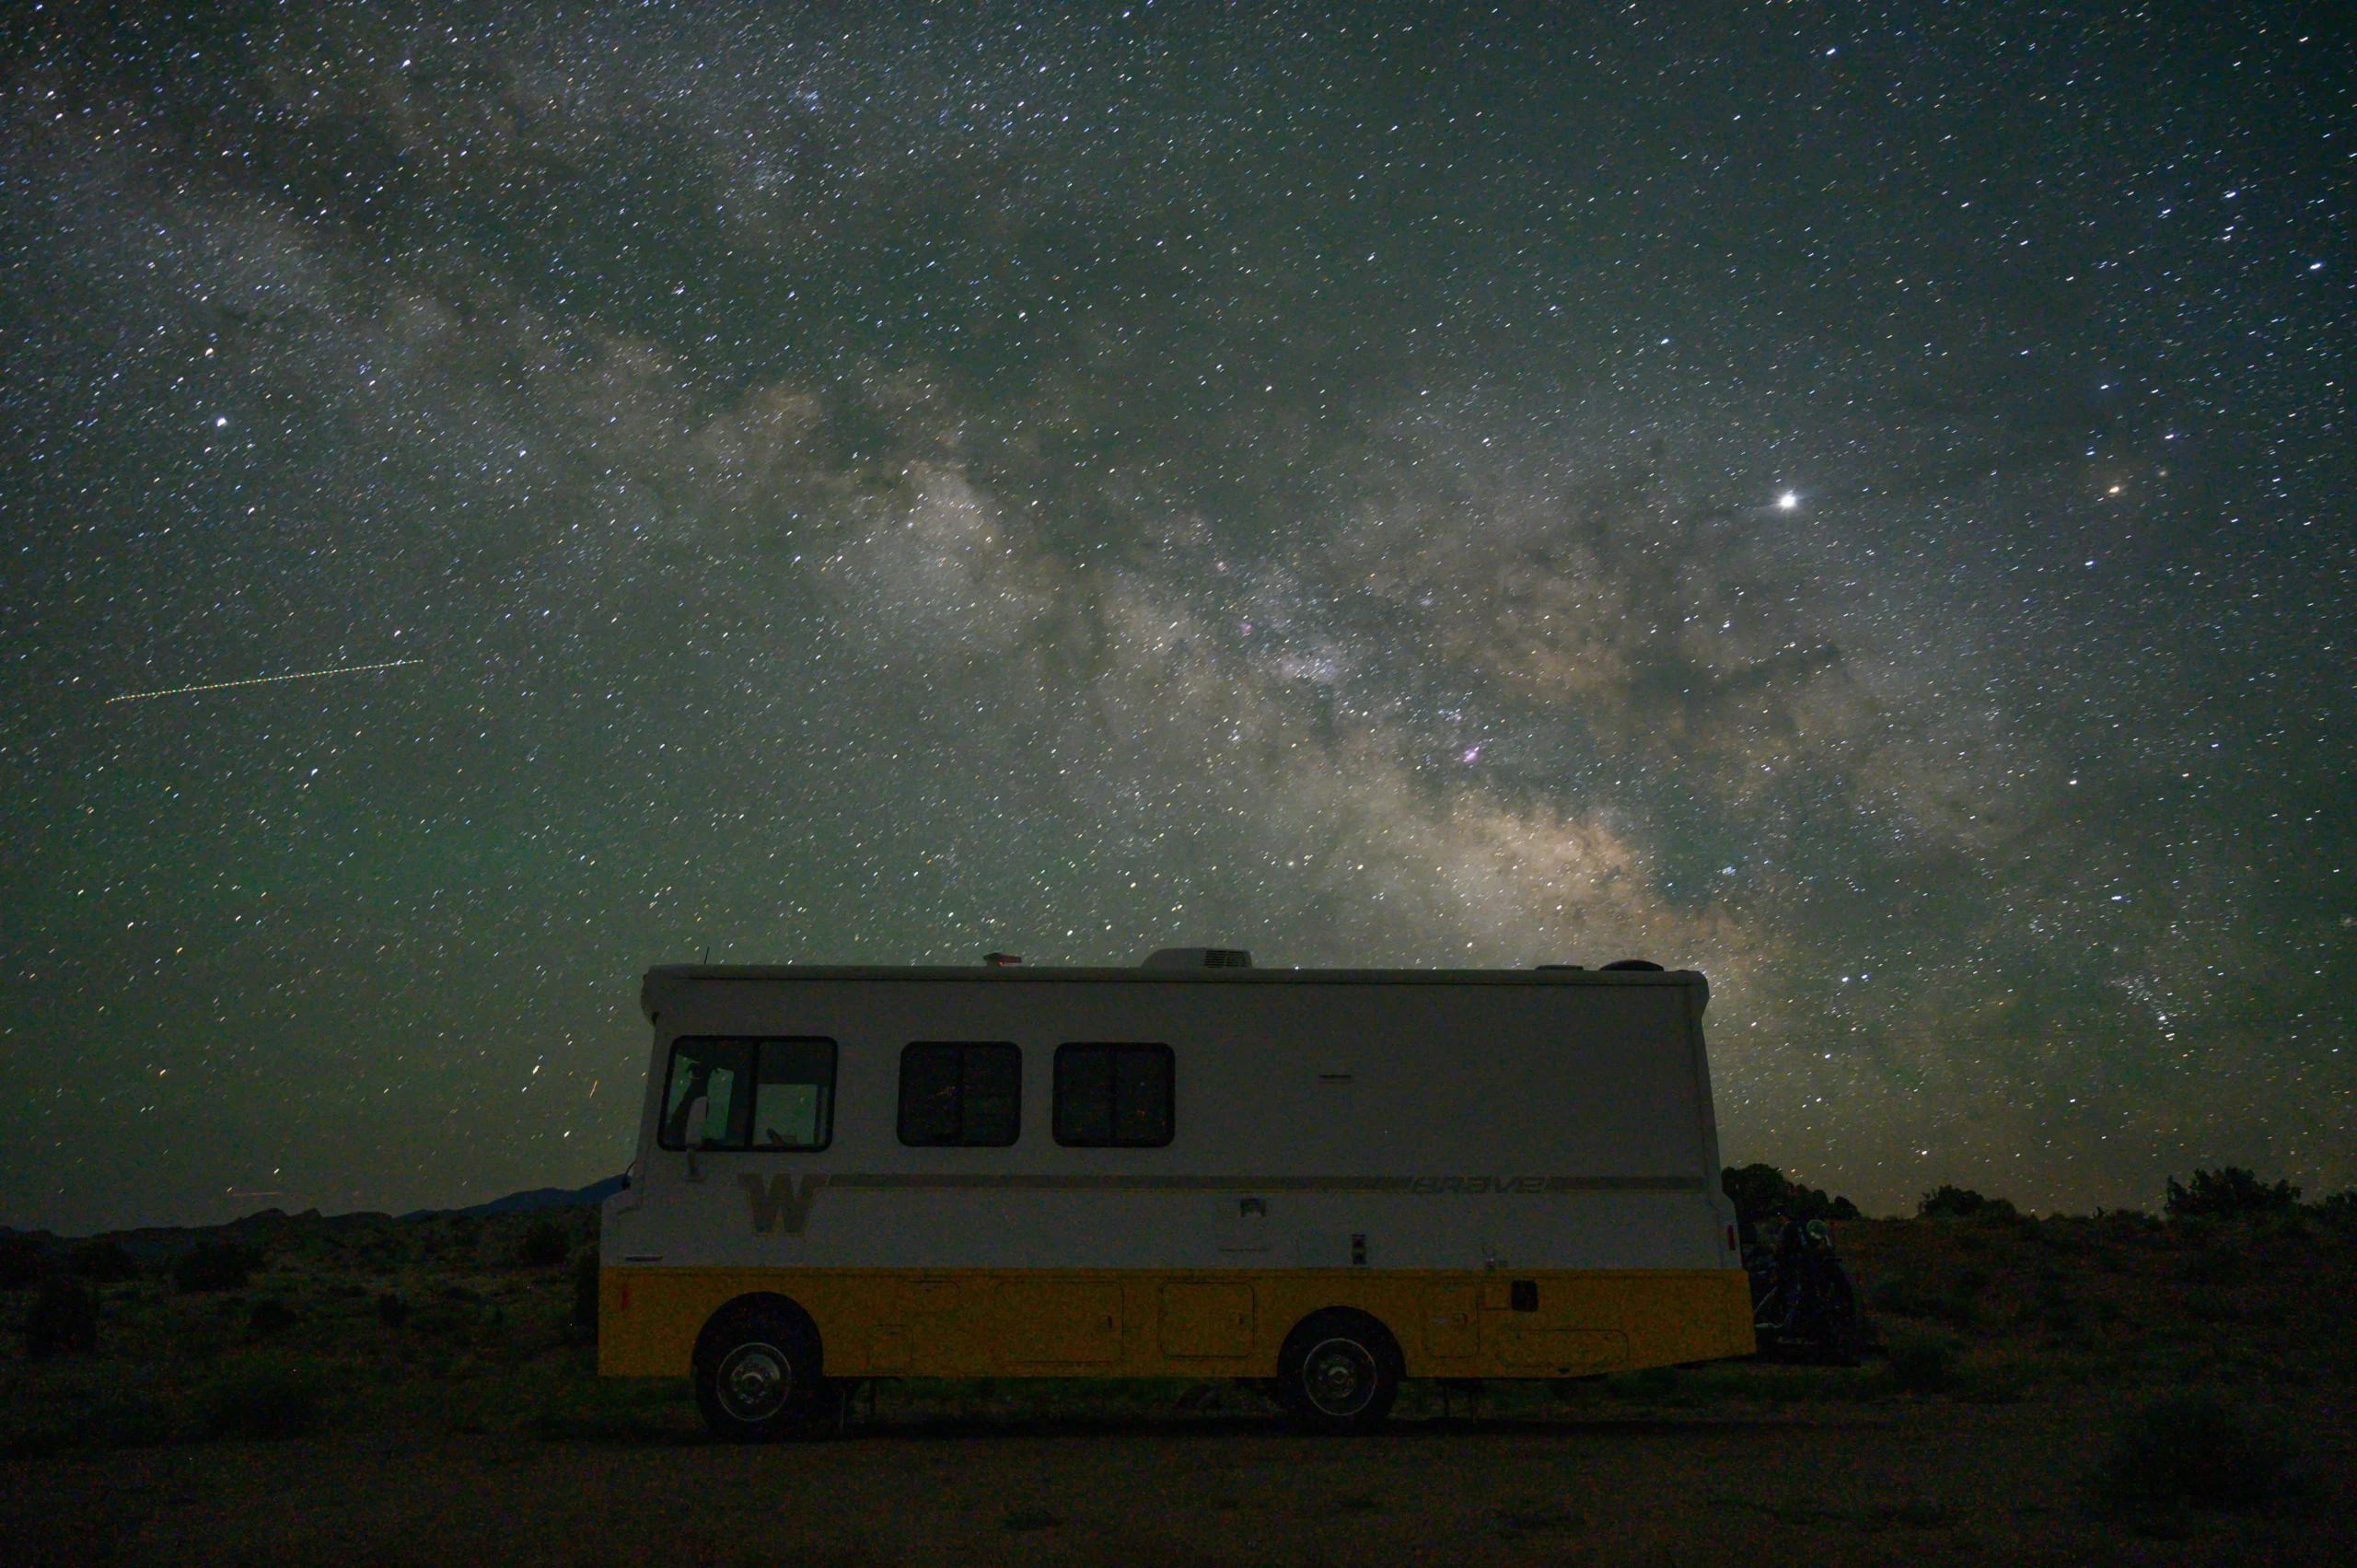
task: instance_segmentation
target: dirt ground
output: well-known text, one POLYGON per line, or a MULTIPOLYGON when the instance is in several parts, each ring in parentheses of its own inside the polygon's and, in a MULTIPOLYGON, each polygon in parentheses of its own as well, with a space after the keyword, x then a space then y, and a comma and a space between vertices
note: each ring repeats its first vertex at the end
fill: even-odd
POLYGON ((2354 1562, 2348 1412, 2306 1397, 2276 1408, 2316 1468, 2303 1499, 2259 1512, 2126 1521, 2092 1509, 2086 1486, 2091 1434, 2111 1429, 2119 1401, 2089 1397, 1985 1408, 1936 1400, 1810 1411, 1800 1416, 1404 1421, 1370 1438, 1305 1437, 1257 1414, 1043 1423, 882 1417, 845 1435, 748 1449, 679 1440, 591 1444, 509 1435, 353 1434, 294 1442, 189 1445, 0 1466, 0 1508, 12 1561, 31 1563, 548 1564, 1137 1564, 1911 1563, 1931 1562, 2163 1564, 2354 1562))

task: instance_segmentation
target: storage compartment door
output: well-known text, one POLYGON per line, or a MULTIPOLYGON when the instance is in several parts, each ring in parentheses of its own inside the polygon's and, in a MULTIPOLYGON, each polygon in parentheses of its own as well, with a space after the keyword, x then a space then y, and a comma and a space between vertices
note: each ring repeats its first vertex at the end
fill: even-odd
POLYGON ((1002 1280, 996 1291, 996 1361, 1003 1366, 1045 1366, 1119 1362, 1122 1353, 1122 1292, 1119 1283, 1059 1280, 1002 1280))
POLYGON ((1165 1355, 1174 1358, 1243 1358, 1251 1353, 1255 1324, 1255 1297, 1252 1286, 1240 1282, 1167 1283, 1161 1287, 1159 1343, 1165 1355))

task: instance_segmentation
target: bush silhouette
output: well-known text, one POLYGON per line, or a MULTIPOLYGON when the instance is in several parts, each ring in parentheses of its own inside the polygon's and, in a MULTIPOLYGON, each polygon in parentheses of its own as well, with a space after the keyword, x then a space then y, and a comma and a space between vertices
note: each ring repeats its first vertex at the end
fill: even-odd
POLYGON ((2185 1506, 2221 1510, 2247 1509, 2263 1504, 2280 1484, 2286 1461, 2281 1444, 2245 1417, 2206 1395, 2180 1395, 2145 1406, 2121 1431, 2105 1464, 2105 1481, 2112 1501, 2119 1505, 2168 1510, 2185 1506))
POLYGON ((599 1255, 595 1248, 585 1249, 575 1261, 573 1318, 576 1326, 595 1330, 599 1324, 599 1255))
POLYGON ((27 1289, 38 1283, 41 1273, 42 1249, 39 1241, 32 1236, 8 1235, 0 1237, 0 1290, 27 1289))
POLYGON ((37 1359, 62 1352, 87 1353, 95 1349, 99 1311, 97 1299, 86 1286, 67 1273, 56 1272, 43 1280, 26 1322, 27 1354, 37 1359))
POLYGON ((300 1374, 276 1369, 253 1369, 227 1377, 206 1390, 202 1404, 207 1428, 215 1436, 263 1439, 305 1435, 317 1432, 323 1423, 322 1401, 317 1386, 300 1374))
POLYGON ((563 1229, 553 1221, 543 1218, 532 1222, 519 1246, 518 1260, 523 1265, 534 1267, 551 1267, 564 1262, 571 1252, 571 1247, 563 1229))
POLYGON ((1976 1191, 1944 1184, 1936 1190, 1920 1197, 1917 1207, 1918 1217, 1928 1219, 1978 1219, 2009 1220, 2018 1217, 2014 1207, 2007 1199, 1989 1199, 1976 1191))
POLYGON ((2170 1218, 2227 1218, 2248 1214, 2292 1212, 2297 1206, 2302 1190, 2285 1180, 2268 1185, 2245 1167, 2225 1167, 2214 1172, 2196 1168, 2189 1182, 2181 1186, 2173 1177, 2167 1179, 2165 1208, 2170 1218))
POLYGON ((271 1297, 265 1297, 254 1302, 249 1313, 249 1330, 258 1338, 273 1336, 299 1322, 299 1316, 284 1303, 271 1297))
POLYGON ((68 1267, 76 1276, 101 1283, 121 1283, 135 1276, 137 1270, 134 1260, 120 1242, 110 1239, 96 1239, 76 1244, 68 1252, 68 1267))
POLYGON ((246 1283, 259 1260, 250 1250, 227 1241, 203 1241, 180 1259, 174 1270, 174 1280, 180 1292, 193 1294, 225 1291, 240 1288, 246 1283))
POLYGON ((1857 1206, 1845 1197, 1829 1196, 1825 1191, 1788 1180, 1777 1167, 1759 1163, 1742 1167, 1727 1167, 1723 1171, 1722 1191, 1736 1208, 1740 1225, 1752 1229, 1779 1215, 1803 1224, 1820 1219, 1845 1221, 1862 1217, 1857 1206))

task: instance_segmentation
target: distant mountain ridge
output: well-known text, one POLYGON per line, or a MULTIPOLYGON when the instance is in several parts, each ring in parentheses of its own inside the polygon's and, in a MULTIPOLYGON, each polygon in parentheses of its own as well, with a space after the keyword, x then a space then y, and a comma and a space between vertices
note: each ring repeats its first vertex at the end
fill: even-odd
POLYGON ((516 1192, 478 1204, 449 1210, 417 1210, 395 1216, 402 1221, 431 1217, 437 1214, 455 1214, 479 1217, 550 1209, 596 1205, 627 1188, 627 1175, 619 1174, 577 1189, 540 1188, 516 1192))
POLYGON ((201 1236, 217 1233, 238 1235, 304 1221, 329 1225, 378 1222, 405 1223, 447 1216, 486 1218, 524 1213, 598 1205, 627 1187, 627 1175, 617 1174, 575 1190, 547 1187, 517 1191, 477 1204, 450 1209, 423 1209, 394 1215, 374 1210, 322 1217, 316 1209, 291 1215, 279 1209, 266 1209, 215 1225, 180 1226, 143 1226, 81 1237, 62 1237, 46 1230, 22 1230, 0 1225, 0 1238, 27 1237, 43 1250, 65 1247, 68 1243, 104 1237, 119 1241, 134 1260, 151 1262, 172 1259, 190 1249, 201 1236))

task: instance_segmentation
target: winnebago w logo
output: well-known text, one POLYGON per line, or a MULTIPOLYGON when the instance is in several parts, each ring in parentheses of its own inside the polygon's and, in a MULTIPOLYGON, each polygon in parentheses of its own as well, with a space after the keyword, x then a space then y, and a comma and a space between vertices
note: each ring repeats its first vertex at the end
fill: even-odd
POLYGON ((780 1173, 764 1180, 761 1175, 749 1173, 738 1177, 738 1183, 749 1198, 752 1231, 761 1235, 782 1229, 784 1234, 795 1236, 803 1234, 814 1199, 829 1179, 823 1175, 801 1177, 797 1190, 794 1178, 780 1173))

